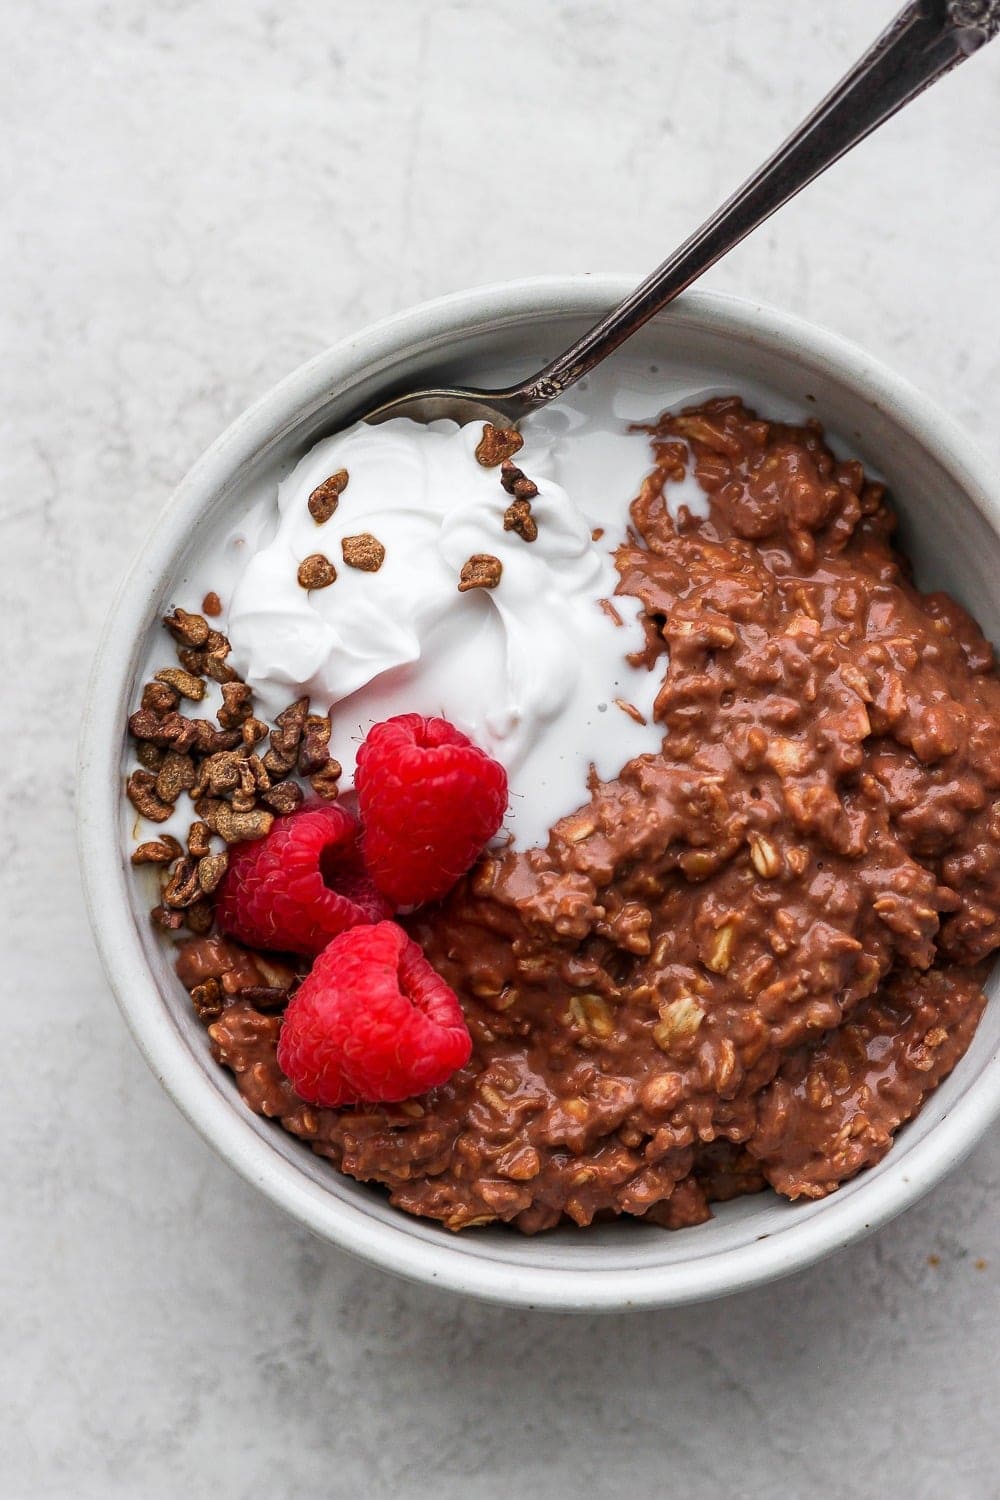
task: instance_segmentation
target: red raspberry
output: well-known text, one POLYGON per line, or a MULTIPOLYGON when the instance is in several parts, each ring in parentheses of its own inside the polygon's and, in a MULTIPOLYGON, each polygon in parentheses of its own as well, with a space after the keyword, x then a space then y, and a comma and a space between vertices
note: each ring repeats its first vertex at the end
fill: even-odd
POLYGON ((507 804, 506 770, 446 720, 412 714, 395 717, 373 727, 358 753, 355 781, 363 827, 363 848, 367 867, 377 887, 399 906, 411 906, 442 897, 470 867, 500 826, 507 804))
POLYGON ((359 847, 359 829, 356 820, 338 805, 308 805, 276 820, 266 838, 231 847, 228 868, 216 899, 216 915, 220 929, 253 947, 313 955, 321 951, 334 935, 358 924, 379 921, 391 910, 365 873, 359 847))
POLYGON ((357 927, 336 937, 323 951, 287 1007, 278 1045, 277 1061, 299 1095, 307 1101, 330 1109, 357 1102, 394 1102, 418 1095, 441 1085, 470 1059, 472 1044, 457 997, 429 963, 419 946, 394 922, 383 921, 374 926, 357 927))

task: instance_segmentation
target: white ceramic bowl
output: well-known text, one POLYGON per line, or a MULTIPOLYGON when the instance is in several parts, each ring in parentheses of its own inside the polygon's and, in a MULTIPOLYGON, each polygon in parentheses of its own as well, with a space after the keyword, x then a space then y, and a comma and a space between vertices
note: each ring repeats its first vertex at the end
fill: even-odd
MULTIPOLYGON (((391 387, 453 377, 486 384, 535 368, 626 293, 629 278, 597 276, 524 281, 457 294, 388 319, 338 345, 295 372, 233 424, 194 467, 159 520, 119 594, 99 648, 83 728, 79 790, 79 839, 86 892, 96 939, 119 1005, 152 1069, 189 1120, 241 1175, 320 1236, 396 1274, 498 1302, 573 1310, 662 1306, 715 1297, 801 1268, 880 1225, 919 1197, 969 1150, 1000 1110, 1000 1002, 995 993, 970 1051, 881 1163, 821 1202, 794 1206, 767 1193, 718 1207, 713 1222, 674 1234, 629 1221, 526 1238, 498 1227, 457 1236, 391 1209, 379 1191, 342 1177, 281 1129, 244 1109, 229 1074, 213 1064, 204 1035, 148 921, 147 904, 126 862, 123 801, 124 727, 150 634, 189 558, 253 484, 289 466, 315 439, 391 387)), ((664 369, 698 367, 738 390, 743 379, 763 382, 810 407, 888 480, 903 517, 904 538, 922 584, 951 590, 974 613, 992 638, 1000 641, 1000 496, 983 460, 951 420, 858 348, 782 313, 734 298, 700 292, 686 295, 627 346, 664 369)))

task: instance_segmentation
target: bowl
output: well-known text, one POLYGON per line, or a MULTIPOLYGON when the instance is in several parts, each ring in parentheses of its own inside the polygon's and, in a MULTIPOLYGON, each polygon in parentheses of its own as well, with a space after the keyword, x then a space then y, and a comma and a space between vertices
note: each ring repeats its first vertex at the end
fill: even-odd
MULTIPOLYGON (((86 706, 80 756, 78 832, 85 890, 96 941, 119 1006, 150 1066, 189 1121, 235 1170, 303 1225, 342 1248, 402 1277, 500 1303, 556 1309, 594 1311, 682 1304, 724 1295, 794 1271, 861 1237, 910 1205, 967 1153, 1000 1110, 1000 1002, 994 993, 970 1050, 881 1162, 824 1200, 794 1205, 767 1193, 718 1206, 712 1222, 672 1233, 625 1221, 525 1238, 508 1229, 485 1227, 459 1236, 393 1209, 379 1190, 341 1176, 290 1135, 244 1108, 230 1075, 212 1061, 205 1036, 148 920, 147 904, 127 862, 124 727, 150 637, 189 561, 250 489, 274 481, 321 435, 397 388, 457 380, 490 386, 532 370, 617 302, 634 283, 621 275, 529 279, 460 293, 399 314, 347 339, 293 373, 234 423, 191 470, 156 524, 116 599, 99 647, 86 706)), ((983 459, 957 426, 918 392, 854 345, 772 308, 712 292, 687 293, 639 333, 617 358, 648 359, 669 377, 691 374, 709 386, 761 385, 801 409, 803 402, 888 482, 901 513, 903 539, 921 584, 954 592, 994 639, 1000 639, 1000 494, 983 459)))

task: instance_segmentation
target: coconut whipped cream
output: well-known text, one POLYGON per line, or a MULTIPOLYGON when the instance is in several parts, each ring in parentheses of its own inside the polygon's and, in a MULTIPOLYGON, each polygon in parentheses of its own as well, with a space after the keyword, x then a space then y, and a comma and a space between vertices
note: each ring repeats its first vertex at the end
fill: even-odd
MULTIPOLYGON (((595 525, 556 478, 553 441, 529 436, 516 461, 539 487, 530 507, 539 532, 532 543, 502 525, 511 498, 501 487, 499 469, 481 467, 474 455, 483 425, 421 424, 399 419, 374 427, 361 424, 318 443, 278 487, 278 530, 250 556, 231 598, 226 626, 234 665, 254 690, 259 712, 273 716, 301 692, 332 713, 332 748, 350 781, 358 747, 372 723, 405 711, 444 716, 506 766, 512 799, 505 826, 522 846, 545 841, 552 823, 584 801, 589 768, 610 779, 634 756, 657 749, 662 736, 651 720, 657 677, 625 660, 643 641, 634 605, 618 603, 619 622, 600 603, 613 595, 617 579, 610 551, 621 537, 629 495, 619 498, 615 526, 595 540, 595 525), (351 476, 332 518, 318 525, 307 508, 310 493, 341 468, 351 476), (342 541, 369 532, 386 548, 377 572, 362 571, 343 562, 342 541), (503 564, 498 586, 458 591, 461 568, 474 554, 490 554, 503 564), (336 566, 337 578, 329 587, 308 591, 296 580, 300 562, 319 551, 336 566)), ((649 466, 645 439, 631 439, 649 466)))

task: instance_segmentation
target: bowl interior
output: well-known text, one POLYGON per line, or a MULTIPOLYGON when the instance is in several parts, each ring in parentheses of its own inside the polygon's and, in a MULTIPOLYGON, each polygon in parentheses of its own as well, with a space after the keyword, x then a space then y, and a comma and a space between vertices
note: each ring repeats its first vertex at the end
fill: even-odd
MULTIPOLYGON (((484 1228, 459 1237, 391 1209, 380 1191, 342 1177, 276 1126, 245 1111, 229 1074, 216 1066, 163 946, 149 929, 147 890, 124 863, 129 814, 121 796, 122 730, 160 614, 182 592, 186 571, 206 541, 291 467, 316 438, 390 388, 440 378, 494 385, 529 371, 585 328, 626 284, 608 280, 468 296, 390 323, 302 369, 230 430, 192 472, 152 536, 120 599, 98 664, 83 757, 81 841, 92 909, 99 910, 98 937, 123 1008, 155 1070, 199 1129, 247 1176, 318 1232, 399 1272, 505 1301, 579 1307, 670 1303, 716 1294, 806 1263, 903 1207, 966 1150, 1000 1102, 996 1055, 1000 1039, 1000 1006, 994 997, 968 1055, 898 1139, 884 1162, 821 1203, 791 1205, 769 1193, 718 1206, 712 1222, 674 1235, 629 1221, 526 1239, 509 1230, 484 1228), (979 1079, 975 1105, 949 1133, 942 1128, 979 1079)), ((836 447, 858 455, 888 482, 920 585, 953 592, 1000 641, 1000 604, 994 584, 1000 560, 995 503, 984 491, 975 455, 967 456, 958 433, 855 349, 751 304, 704 294, 688 296, 635 337, 618 362, 644 361, 662 374, 662 409, 682 390, 764 388, 772 414, 813 413, 828 427, 836 447)))

